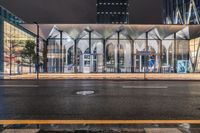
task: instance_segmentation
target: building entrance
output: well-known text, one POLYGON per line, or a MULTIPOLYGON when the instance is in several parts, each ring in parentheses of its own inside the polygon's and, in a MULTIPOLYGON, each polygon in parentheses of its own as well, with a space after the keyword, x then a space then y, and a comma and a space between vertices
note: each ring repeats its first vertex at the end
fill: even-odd
POLYGON ((159 62, 160 62, 159 58, 159 54, 157 54, 152 51, 139 51, 141 52, 137 52, 135 55, 134 59, 135 65, 135 70, 134 70, 137 74, 137 72, 140 73, 146 72, 153 73, 159 72, 159 62))
POLYGON ((102 62, 103 64, 102 59, 103 55, 102 54, 98 54, 94 53, 96 54, 84 54, 80 55, 80 61, 79 68, 79 72, 84 73, 98 73, 103 72, 103 66, 102 62))

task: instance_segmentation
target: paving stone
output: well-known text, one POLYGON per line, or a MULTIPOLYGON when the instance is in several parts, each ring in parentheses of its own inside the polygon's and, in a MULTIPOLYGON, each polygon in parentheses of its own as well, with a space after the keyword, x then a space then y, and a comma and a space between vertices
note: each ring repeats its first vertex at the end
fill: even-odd
POLYGON ((145 132, 148 133, 182 133, 179 129, 175 128, 145 128, 145 132))
MULTIPOLYGON (((139 73, 123 74, 111 74, 107 73, 107 74, 102 73, 94 74, 90 73, 92 74, 60 74, 56 73, 52 74, 46 73, 47 74, 42 73, 40 75, 39 73, 39 78, 42 79, 102 79, 119 80, 140 80, 144 79, 144 75, 143 73, 137 74, 139 73)), ((158 73, 160 74, 155 73, 151 74, 152 73, 147 73, 146 75, 146 79, 151 80, 200 80, 200 74, 197 73, 193 74, 166 74, 158 73)), ((36 79, 36 75, 34 74, 25 74, 23 75, 14 75, 10 77, 6 77, 5 75, 4 79, 36 79)))
POLYGON ((0 133, 38 133, 39 131, 39 129, 5 129, 5 130, 0 133))

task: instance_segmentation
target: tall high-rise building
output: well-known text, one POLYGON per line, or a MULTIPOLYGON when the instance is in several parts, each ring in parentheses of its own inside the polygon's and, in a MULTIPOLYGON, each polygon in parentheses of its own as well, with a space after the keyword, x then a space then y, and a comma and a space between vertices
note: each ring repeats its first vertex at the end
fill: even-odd
POLYGON ((163 11, 164 23, 167 24, 200 24, 200 0, 165 0, 163 1, 164 5, 163 11))
POLYGON ((129 14, 128 9, 129 5, 128 0, 97 0, 97 5, 96 3, 97 9, 97 23, 104 24, 125 24, 129 23, 129 14))

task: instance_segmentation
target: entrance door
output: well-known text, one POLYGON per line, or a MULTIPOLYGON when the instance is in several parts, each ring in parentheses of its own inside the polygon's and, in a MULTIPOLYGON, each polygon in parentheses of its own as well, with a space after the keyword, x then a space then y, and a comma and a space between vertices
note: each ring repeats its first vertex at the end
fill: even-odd
POLYGON ((103 66, 102 68, 103 59, 103 55, 99 54, 83 54, 79 57, 81 57, 80 64, 81 64, 80 68, 81 66, 81 72, 86 73, 96 73, 103 72, 103 66))
POLYGON ((82 57, 83 62, 82 63, 82 72, 85 73, 90 73, 90 62, 91 64, 90 58, 91 58, 90 54, 83 54, 82 57))
POLYGON ((134 58, 135 64, 135 72, 140 72, 138 73, 143 72, 144 72, 145 68, 145 55, 138 53, 135 55, 135 60, 134 58))
POLYGON ((139 73, 143 72, 150 73, 158 72, 159 70, 159 64, 158 66, 159 62, 159 54, 155 54, 154 52, 150 51, 141 51, 137 52, 134 59, 135 63, 135 72, 139 72, 139 73))

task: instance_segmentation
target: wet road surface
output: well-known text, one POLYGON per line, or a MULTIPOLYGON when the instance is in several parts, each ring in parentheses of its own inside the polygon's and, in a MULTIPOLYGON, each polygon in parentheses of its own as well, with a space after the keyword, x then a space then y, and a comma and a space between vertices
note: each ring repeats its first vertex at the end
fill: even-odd
POLYGON ((56 120, 60 119, 69 120, 192 120, 200 120, 200 82, 184 81, 116 81, 94 80, 45 80, 41 81, 17 80, 0 80, 0 120, 18 119, 21 120, 27 119, 38 120, 56 120))

